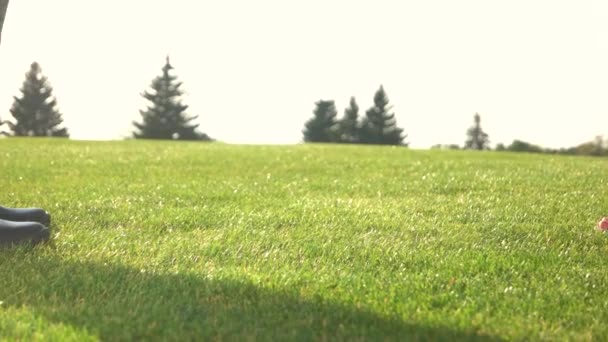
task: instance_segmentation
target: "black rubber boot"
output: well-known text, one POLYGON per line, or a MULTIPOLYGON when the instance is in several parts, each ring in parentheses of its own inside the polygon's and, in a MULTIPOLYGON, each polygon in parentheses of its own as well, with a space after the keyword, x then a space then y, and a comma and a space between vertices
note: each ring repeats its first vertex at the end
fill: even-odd
POLYGON ((40 223, 36 222, 17 222, 4 220, 0 219, 0 245, 3 246, 30 243, 36 244, 48 240, 50 236, 50 232, 49 229, 40 223))
POLYGON ((9 208, 0 206, 0 220, 19 222, 37 222, 49 228, 51 223, 51 218, 49 213, 42 209, 38 208, 9 208))

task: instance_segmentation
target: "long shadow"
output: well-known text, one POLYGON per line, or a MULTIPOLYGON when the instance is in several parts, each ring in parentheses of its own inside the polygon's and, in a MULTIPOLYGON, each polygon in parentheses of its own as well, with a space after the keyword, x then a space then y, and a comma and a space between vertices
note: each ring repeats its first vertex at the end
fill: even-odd
POLYGON ((472 332, 462 332, 440 327, 425 327, 386 317, 345 305, 327 302, 320 298, 304 298, 294 291, 264 289, 249 283, 225 279, 205 279, 187 274, 159 275, 120 266, 55 260, 38 260, 36 253, 31 253, 33 260, 27 260, 27 253, 16 253, 12 255, 2 255, 0 261, 0 273, 11 277, 0 290, 0 297, 4 302, 3 307, 21 307, 25 305, 36 315, 51 321, 85 329, 104 340, 240 340, 246 339, 265 340, 468 340, 493 341, 498 340, 489 336, 480 336, 472 332))

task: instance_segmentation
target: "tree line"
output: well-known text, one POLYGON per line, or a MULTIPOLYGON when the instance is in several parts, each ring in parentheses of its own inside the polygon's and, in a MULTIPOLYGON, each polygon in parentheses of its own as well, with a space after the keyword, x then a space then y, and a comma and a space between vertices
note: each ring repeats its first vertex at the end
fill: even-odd
MULTIPOLYGON (((349 104, 339 119, 334 100, 320 100, 314 104, 313 116, 305 122, 302 132, 304 142, 389 145, 408 146, 403 128, 398 127, 395 114, 382 84, 373 96, 373 103, 362 116, 358 113, 360 109, 355 97, 351 97, 349 104)), ((187 114, 188 106, 182 103, 182 84, 172 72, 174 69, 167 57, 161 74, 153 79, 149 88, 140 95, 150 103, 145 110, 140 110, 141 121, 133 121, 132 139, 159 139, 213 141, 211 137, 199 130, 199 124, 193 123, 199 116, 187 114)), ((67 127, 62 127, 63 119, 48 78, 43 75, 40 64, 33 62, 20 89, 21 97, 15 96, 10 112, 13 121, 3 121, 0 116, 0 127, 7 124, 11 132, 0 132, 0 134, 12 136, 70 137, 67 127)), ((508 146, 501 143, 497 144, 495 150, 503 151, 579 155, 608 156, 608 141, 600 137, 571 148, 551 149, 516 139, 508 146)), ((454 149, 491 150, 489 136, 481 127, 481 116, 475 112, 472 126, 467 130, 464 145, 434 145, 433 149, 454 149)))
MULTIPOLYGON (((500 152, 515 152, 536 153, 551 154, 574 155, 599 156, 608 156, 608 140, 601 136, 596 136, 594 140, 583 143, 573 147, 556 149, 552 148, 545 148, 535 144, 516 139, 509 146, 502 143, 498 143, 494 150, 500 152)), ((467 130, 467 138, 463 147, 456 144, 444 145, 434 145, 431 149, 445 149, 456 150, 460 149, 475 150, 491 150, 489 136, 481 127, 481 117, 477 112, 474 116, 474 125, 467 130)))
POLYGON ((315 107, 312 118, 307 121, 303 130, 303 140, 307 142, 348 143, 391 145, 407 145, 404 141, 403 129, 397 126, 395 114, 391 112, 392 108, 389 104, 389 99, 384 89, 381 85, 373 99, 374 104, 365 112, 365 116, 359 119, 359 109, 355 97, 351 97, 349 107, 345 109, 343 117, 337 120, 337 111, 333 100, 321 100, 315 103, 315 107))

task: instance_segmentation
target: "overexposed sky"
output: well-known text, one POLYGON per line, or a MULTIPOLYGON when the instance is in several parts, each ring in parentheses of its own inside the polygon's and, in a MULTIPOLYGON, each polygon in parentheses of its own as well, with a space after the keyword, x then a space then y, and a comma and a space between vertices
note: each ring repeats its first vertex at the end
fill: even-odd
POLYGON ((480 112, 483 127, 493 144, 521 139, 549 147, 574 146, 608 131, 608 0, 417 0, 256 0, 163 0, 11 0, 0 45, 0 119, 10 119, 9 109, 32 61, 38 61, 52 85, 67 126, 74 139, 118 139, 128 135, 145 104, 140 95, 160 72, 168 53, 179 77, 184 83, 189 113, 198 115, 202 130, 218 140, 230 143, 298 143, 304 122, 311 117, 315 100, 335 99, 340 117, 351 96, 356 96, 362 115, 371 104, 374 92, 383 84, 396 113, 399 126, 404 128, 412 147, 425 148, 434 144, 463 143, 475 112, 480 112))

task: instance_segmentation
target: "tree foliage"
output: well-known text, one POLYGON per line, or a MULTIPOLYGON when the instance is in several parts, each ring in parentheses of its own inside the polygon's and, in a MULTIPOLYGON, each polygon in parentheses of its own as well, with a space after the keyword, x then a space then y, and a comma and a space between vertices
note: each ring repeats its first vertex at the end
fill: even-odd
POLYGON ((390 106, 388 97, 382 85, 375 94, 374 99, 374 105, 366 111, 366 114, 361 123, 360 139, 361 143, 372 144, 399 145, 407 145, 402 142, 407 137, 402 135, 403 129, 398 127, 396 121, 395 114, 391 112, 392 106, 390 106))
POLYGON ((568 155, 593 156, 603 157, 608 155, 608 141, 601 135, 596 137, 592 140, 572 147, 564 148, 546 148, 527 142, 520 140, 514 140, 510 145, 505 148, 503 144, 498 144, 504 147, 495 149, 498 151, 538 153, 568 155))
POLYGON ((182 104, 181 97, 184 93, 181 89, 182 83, 177 80, 177 76, 172 75, 171 72, 174 69, 170 63, 169 57, 167 57, 166 62, 162 70, 162 74, 154 79, 151 84, 150 90, 145 91, 142 96, 151 103, 146 110, 139 111, 142 117, 142 122, 132 122, 136 129, 133 133, 134 138, 151 139, 199 140, 207 141, 211 140, 208 135, 198 132, 198 124, 191 123, 199 117, 197 116, 192 116, 185 113, 189 106, 182 104))
POLYGON ((1 38, 2 29, 4 22, 8 6, 9 0, 0 0, 0 40, 1 38))
POLYGON ((306 122, 303 132, 303 138, 305 142, 337 142, 338 136, 338 123, 336 119, 337 113, 334 101, 332 100, 320 100, 315 103, 315 108, 313 112, 313 117, 306 122))
POLYGON ((515 139, 506 149, 507 151, 518 152, 540 153, 544 152, 543 148, 537 145, 531 143, 515 139))
POLYGON ((63 123, 62 116, 57 107, 57 101, 52 94, 53 90, 47 78, 42 74, 42 70, 39 64, 35 62, 31 64, 30 70, 26 73, 25 80, 21 89, 22 97, 14 97, 14 101, 10 111, 14 119, 14 122, 7 122, 14 136, 42 136, 65 137, 69 136, 67 129, 58 127, 63 123))
POLYGON ((481 120, 480 116, 477 112, 474 117, 474 125, 467 130, 467 139, 465 142, 465 148, 467 149, 482 150, 489 149, 489 143, 490 143, 488 134, 483 131, 480 124, 481 120))
POLYGON ((359 106, 357 105, 355 97, 351 97, 349 107, 345 109, 343 116, 338 123, 339 128, 338 131, 339 137, 339 141, 345 143, 356 143, 360 141, 359 132, 360 129, 359 124, 359 119, 358 114, 359 110, 359 106))
POLYGON ((593 140, 579 145, 574 148, 575 153, 580 155, 599 156, 608 156, 608 141, 604 140, 603 136, 596 136, 593 140))

